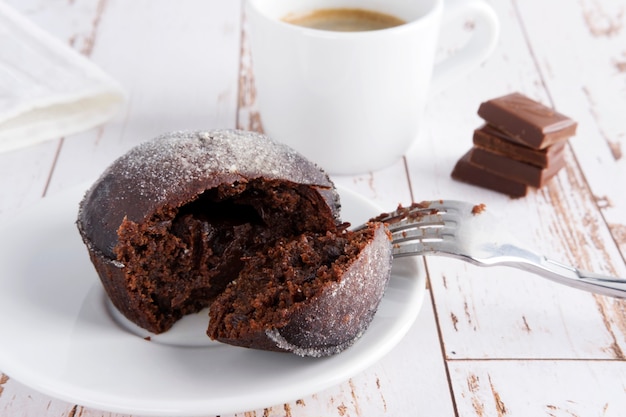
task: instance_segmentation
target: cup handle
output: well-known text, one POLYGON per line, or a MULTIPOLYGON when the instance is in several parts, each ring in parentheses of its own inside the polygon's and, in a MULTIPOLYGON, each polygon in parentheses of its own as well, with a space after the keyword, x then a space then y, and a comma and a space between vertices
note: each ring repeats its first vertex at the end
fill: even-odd
POLYGON ((441 28, 442 32, 454 24, 458 24, 468 17, 472 17, 474 24, 473 32, 468 42, 459 50, 436 64, 434 69, 430 92, 431 96, 440 92, 456 80, 481 64, 491 54, 495 47, 499 36, 500 28, 498 17, 492 7, 482 0, 445 0, 441 28))

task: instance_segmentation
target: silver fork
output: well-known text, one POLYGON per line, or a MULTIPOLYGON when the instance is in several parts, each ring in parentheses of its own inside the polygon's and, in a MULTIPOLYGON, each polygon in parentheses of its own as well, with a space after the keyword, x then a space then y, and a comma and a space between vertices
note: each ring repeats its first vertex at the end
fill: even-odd
POLYGON ((438 255, 456 258, 481 266, 503 265, 528 271, 568 286, 604 295, 626 299, 626 279, 612 277, 583 271, 550 259, 524 247, 483 205, 475 205, 467 202, 447 200, 420 203, 385 214, 381 214, 376 220, 386 222, 392 234, 394 257, 422 255, 438 255))

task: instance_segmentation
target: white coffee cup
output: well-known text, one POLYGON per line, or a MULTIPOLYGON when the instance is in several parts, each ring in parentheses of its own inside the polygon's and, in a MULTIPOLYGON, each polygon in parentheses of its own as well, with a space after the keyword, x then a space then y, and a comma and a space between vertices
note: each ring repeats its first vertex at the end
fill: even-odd
POLYGON ((366 0, 248 0, 246 9, 258 108, 265 133, 291 146, 332 174, 358 174, 383 168, 397 161, 409 148, 417 136, 426 102, 433 92, 445 88, 451 81, 475 68, 487 58, 495 46, 499 31, 498 19, 492 8, 480 0, 366 0), (282 18, 328 8, 355 8, 376 11, 395 16, 407 22, 400 26, 374 31, 343 32, 308 28, 284 22, 282 18), (458 51, 441 62, 435 63, 439 34, 453 24, 461 25, 470 18, 474 25, 469 41, 458 51))

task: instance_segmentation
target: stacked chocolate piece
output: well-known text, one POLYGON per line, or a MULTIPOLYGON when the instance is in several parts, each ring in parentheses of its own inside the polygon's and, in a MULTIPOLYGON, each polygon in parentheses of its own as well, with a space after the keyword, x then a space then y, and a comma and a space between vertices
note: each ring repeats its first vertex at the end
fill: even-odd
POLYGON ((575 134, 577 123, 571 119, 545 106, 518 93, 513 93, 508 95, 490 100, 481 104, 477 113, 486 121, 484 125, 474 131, 472 148, 457 162, 452 173, 454 179, 503 193, 513 197, 521 197, 526 195, 530 187, 540 188, 564 166, 564 149, 568 139, 575 134))

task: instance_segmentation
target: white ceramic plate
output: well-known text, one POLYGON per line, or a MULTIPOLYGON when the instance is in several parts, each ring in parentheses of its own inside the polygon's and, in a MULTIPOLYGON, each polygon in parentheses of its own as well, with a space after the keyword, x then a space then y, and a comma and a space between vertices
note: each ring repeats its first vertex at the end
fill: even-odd
MULTIPOLYGON (((158 416, 226 414, 261 408, 295 400, 342 382, 376 362, 401 340, 417 316, 422 304, 425 288, 425 276, 421 260, 405 258, 395 261, 391 281, 375 318, 362 338, 341 354, 321 359, 303 358, 290 354, 258 351, 224 345, 208 341, 205 335, 208 318, 205 313, 189 316, 164 335, 144 339, 148 334, 121 319, 110 306, 75 226, 78 203, 84 192, 86 185, 42 200, 39 204, 0 224, 0 371, 41 392, 67 401, 108 411, 158 416)), ((349 191, 340 189, 343 205, 343 218, 356 225, 379 212, 370 202, 349 191)))

